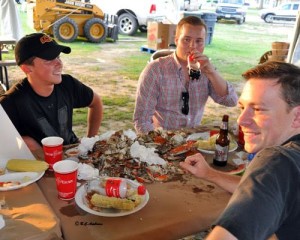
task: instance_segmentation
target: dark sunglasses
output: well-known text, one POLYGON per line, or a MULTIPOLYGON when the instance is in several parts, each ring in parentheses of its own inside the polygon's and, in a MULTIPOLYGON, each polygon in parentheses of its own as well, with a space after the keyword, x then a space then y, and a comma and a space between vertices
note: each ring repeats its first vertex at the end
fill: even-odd
POLYGON ((189 111, 189 93, 187 92, 182 92, 182 93, 181 97, 183 101, 182 110, 181 108, 182 114, 187 115, 188 115, 189 111))

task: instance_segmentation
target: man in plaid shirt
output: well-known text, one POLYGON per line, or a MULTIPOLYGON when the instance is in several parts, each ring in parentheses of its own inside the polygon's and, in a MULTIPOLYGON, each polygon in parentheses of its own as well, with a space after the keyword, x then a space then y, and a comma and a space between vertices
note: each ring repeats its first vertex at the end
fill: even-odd
POLYGON ((175 129, 196 127, 200 124, 208 97, 211 97, 216 103, 230 107, 236 106, 238 97, 232 85, 223 79, 209 60, 207 56, 203 54, 207 30, 204 22, 199 18, 195 16, 189 16, 180 20, 177 26, 175 40, 177 48, 173 54, 159 58, 148 64, 141 74, 138 85, 136 96, 136 104, 134 112, 134 123, 136 131, 142 133, 146 133, 158 127, 165 129, 175 129), (191 64, 188 63, 188 58, 191 63, 200 63, 200 69, 191 72, 191 64))

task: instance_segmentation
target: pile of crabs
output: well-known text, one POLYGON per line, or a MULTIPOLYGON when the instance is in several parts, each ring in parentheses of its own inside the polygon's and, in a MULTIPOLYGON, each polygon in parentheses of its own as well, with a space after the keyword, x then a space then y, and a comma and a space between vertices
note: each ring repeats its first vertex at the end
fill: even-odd
POLYGON ((120 177, 138 181, 142 183, 150 183, 160 181, 171 181, 179 178, 183 173, 182 169, 178 166, 179 162, 183 160, 188 156, 198 152, 194 144, 195 141, 187 141, 186 139, 190 131, 173 131, 157 130, 144 134, 137 135, 135 139, 129 138, 122 130, 114 133, 108 139, 96 141, 92 149, 83 156, 79 156, 80 161, 84 163, 91 164, 99 170, 100 175, 114 177, 120 177), (146 149, 154 149, 154 153, 157 154, 157 157, 163 159, 164 164, 158 163, 154 163, 143 161, 138 157, 132 157, 132 147, 134 143, 146 149))

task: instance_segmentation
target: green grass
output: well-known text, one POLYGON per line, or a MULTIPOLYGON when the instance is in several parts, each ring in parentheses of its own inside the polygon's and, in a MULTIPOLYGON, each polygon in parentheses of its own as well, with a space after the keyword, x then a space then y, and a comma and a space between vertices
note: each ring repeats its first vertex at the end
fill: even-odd
POLYGON ((132 100, 127 96, 122 97, 118 96, 113 96, 115 97, 103 97, 103 100, 102 98, 103 103, 107 106, 115 106, 115 105, 120 107, 124 107, 128 106, 128 104, 132 103, 132 100))
MULTIPOLYGON (((109 129, 109 124, 113 121, 127 122, 123 127, 132 129, 132 110, 134 107, 134 100, 128 96, 122 96, 114 95, 109 97, 102 97, 104 108, 104 112, 102 126, 104 128, 109 129)), ((74 109, 73 114, 73 125, 75 129, 77 135, 82 136, 85 134, 87 125, 87 108, 80 109, 74 109)))
POLYGON ((86 127, 87 113, 87 108, 82 108, 80 109, 74 109, 73 114, 73 122, 74 126, 83 124, 83 122, 85 127, 86 127))
POLYGON ((111 111, 107 111, 103 118, 104 122, 107 121, 131 121, 132 119, 132 115, 131 111, 124 111, 124 109, 117 105, 114 106, 106 109, 111 111))
POLYGON ((122 58, 118 60, 117 60, 123 67, 119 70, 119 74, 125 76, 130 79, 138 79, 141 72, 144 68, 146 64, 149 60, 150 56, 148 53, 140 53, 138 54, 129 58, 122 58))
MULTIPOLYGON (((115 96, 105 97, 102 98, 103 104, 105 107, 105 112, 103 120, 103 123, 111 121, 132 121, 132 110, 134 107, 134 99, 130 98, 129 96, 125 96, 113 95, 115 96)), ((104 127, 108 127, 108 125, 104 125, 104 127)))

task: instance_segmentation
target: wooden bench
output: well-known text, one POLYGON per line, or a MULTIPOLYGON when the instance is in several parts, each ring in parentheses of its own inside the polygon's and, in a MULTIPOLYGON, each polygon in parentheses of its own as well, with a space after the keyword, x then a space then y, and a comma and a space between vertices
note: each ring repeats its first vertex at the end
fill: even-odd
POLYGON ((9 89, 9 85, 8 72, 7 67, 12 66, 16 66, 17 64, 15 60, 0 60, 0 64, 1 76, 0 82, 5 85, 7 91, 9 89), (2 74, 4 73, 4 75, 2 74), (4 69, 4 72, 3 71, 4 69))

